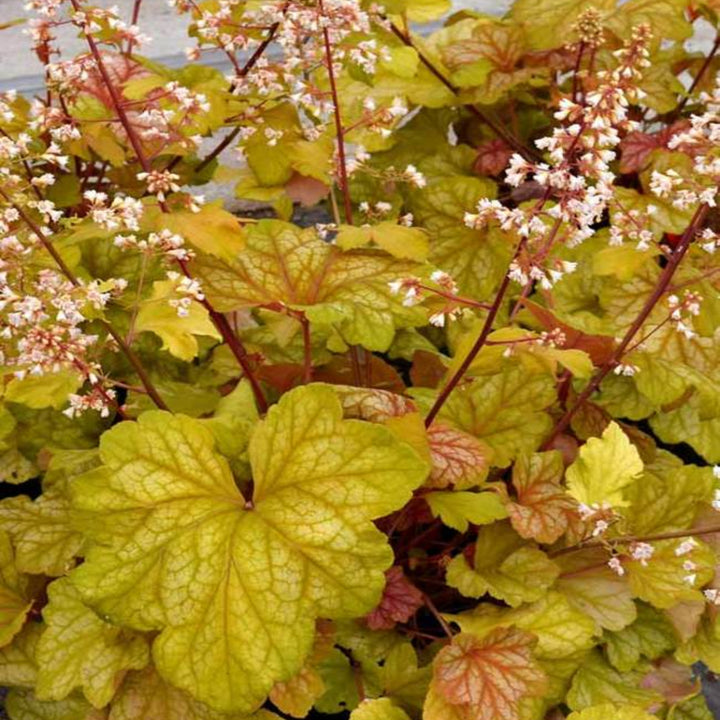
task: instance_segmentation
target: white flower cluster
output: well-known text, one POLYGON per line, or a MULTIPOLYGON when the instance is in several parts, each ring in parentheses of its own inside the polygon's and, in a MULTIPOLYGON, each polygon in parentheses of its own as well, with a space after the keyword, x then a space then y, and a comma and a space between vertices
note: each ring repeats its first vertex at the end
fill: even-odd
POLYGON ((104 229, 111 231, 122 229, 133 231, 139 231, 140 223, 144 209, 141 201, 128 196, 116 195, 109 204, 107 194, 93 190, 84 191, 83 197, 88 206, 88 213, 92 220, 104 229))
POLYGON ((149 233, 146 239, 140 239, 135 235, 117 235, 114 240, 114 245, 124 250, 134 250, 151 255, 159 255, 171 259, 185 261, 192 259, 194 255, 193 251, 185 246, 185 241, 182 236, 166 228, 156 232, 149 233))
POLYGON ((561 266, 547 272, 541 267, 562 227, 562 234, 565 244, 572 246, 582 242, 594 234, 594 227, 602 218, 613 195, 614 174, 610 170, 610 164, 615 158, 621 132, 635 129, 637 124, 629 118, 629 104, 643 96, 637 85, 643 71, 649 64, 648 56, 649 30, 646 25, 634 29, 632 40, 615 54, 618 64, 613 70, 598 72, 599 84, 579 103, 568 97, 562 99, 555 117, 564 124, 554 130, 552 135, 536 141, 536 146, 547 153, 548 162, 532 162, 517 154, 511 156, 506 174, 506 183, 515 188, 530 182, 543 190, 542 198, 530 207, 507 208, 498 200, 481 199, 475 213, 466 213, 464 220, 468 227, 479 229, 492 222, 497 222, 502 230, 514 232, 524 240, 530 257, 518 257, 510 269, 510 277, 525 287, 532 281, 538 281, 542 287, 550 288, 568 269, 561 266), (532 259, 533 251, 537 251, 537 260, 532 259))
POLYGON ((70 368, 83 371, 94 364, 87 357, 88 349, 97 342, 97 336, 85 333, 80 326, 86 321, 85 308, 103 309, 113 295, 123 291, 127 285, 124 280, 96 281, 74 285, 52 270, 44 269, 38 273, 30 287, 22 276, 12 284, 8 272, 0 270, 0 337, 3 341, 3 349, 0 353, 0 363, 16 368, 14 374, 20 378, 30 375, 42 375, 70 368))
POLYGON ((685 291, 682 300, 675 294, 670 295, 667 300, 670 313, 670 320, 674 325, 676 330, 688 340, 695 338, 696 334, 689 320, 684 314, 697 317, 700 313, 703 298, 699 293, 691 291, 685 291))
POLYGON ((166 273, 168 278, 174 285, 174 290, 180 297, 176 298, 172 298, 168 301, 170 306, 175 308, 179 317, 185 317, 189 316, 191 306, 193 301, 202 302, 205 298, 200 284, 198 280, 183 275, 174 271, 170 271, 166 273))
POLYGON ((168 193, 173 192, 179 192, 180 186, 176 183, 180 180, 180 176, 168 170, 152 170, 148 172, 141 172, 137 174, 137 179, 145 183, 149 193, 156 195, 160 202, 164 202, 168 193))

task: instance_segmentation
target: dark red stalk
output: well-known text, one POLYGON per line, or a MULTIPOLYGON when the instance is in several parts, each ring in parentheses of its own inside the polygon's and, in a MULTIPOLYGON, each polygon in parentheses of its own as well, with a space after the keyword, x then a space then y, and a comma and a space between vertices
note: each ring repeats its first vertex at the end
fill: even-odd
MULTIPOLYGON (((495 319, 505 298, 510 282, 510 275, 506 272, 502 282, 487 316, 479 336, 459 367, 440 392, 425 420, 426 427, 430 426, 449 396, 463 377, 477 355, 485 344, 492 330, 495 319)), ((523 238, 518 245, 513 259, 518 258, 527 240, 523 238)))
MULTIPOLYGON (((334 110, 334 117, 337 139, 339 182, 343 195, 345 219, 348 224, 352 224, 352 208, 346 163, 344 132, 333 64, 332 51, 328 29, 323 27, 323 36, 328 74, 334 110)), ((324 14, 324 8, 321 0, 320 1, 320 9, 324 14)))
POLYGON ((611 358, 602 366, 598 370, 588 384, 567 410, 555 426, 551 434, 543 444, 543 449, 550 447, 555 439, 566 429, 579 409, 599 387, 603 380, 617 365, 635 336, 640 330, 657 303, 666 292, 674 274, 687 251, 697 231, 702 224, 709 210, 708 205, 701 205, 695 213, 691 222, 663 270, 656 286, 632 324, 615 350, 611 358))
POLYGON ((587 541, 572 546, 549 552, 549 557, 555 557, 590 548, 605 547, 620 544, 639 542, 648 542, 660 540, 700 536, 711 534, 720 533, 720 525, 694 529, 685 529, 665 532, 648 535, 630 536, 622 536, 615 538, 609 538, 587 541))
MULTIPOLYGON (((50 255, 62 273, 74 287, 79 287, 81 283, 54 247, 50 240, 20 206, 12 202, 11 198, 0 188, 0 196, 15 209, 23 220, 38 238, 43 246, 50 255)), ((166 405, 155 388, 147 373, 138 358, 124 340, 121 334, 116 331, 107 321, 101 321, 105 329, 115 341, 125 355, 137 374, 148 395, 152 399, 156 406, 162 409, 167 409, 166 405)))
MULTIPOLYGON (((517 152, 527 159, 532 160, 542 159, 539 153, 525 146, 498 124, 474 105, 466 105, 467 110, 486 125, 517 152)), ((413 42, 411 37, 391 22, 390 27, 392 32, 407 46, 412 48, 416 51, 421 62, 442 84, 456 96, 460 94, 460 89, 451 82, 413 42)))
MULTIPOLYGON (((211 319, 238 362, 251 385, 256 401, 261 412, 265 412, 268 406, 261 387, 250 364, 247 352, 242 344, 233 331, 225 316, 215 310, 210 302, 206 299, 200 302, 207 310, 211 319)), ((102 56, 94 39, 90 34, 86 34, 86 39, 100 74, 111 98, 115 110, 138 160, 144 172, 151 172, 152 168, 144 152, 140 141, 124 109, 122 100, 107 71, 102 56)), ((193 277, 184 261, 178 260, 178 264, 186 277, 193 277)), ((73 7, 76 11, 80 10, 79 0, 71 0, 73 7)), ((160 206, 163 212, 168 212, 165 202, 160 202, 160 206)))

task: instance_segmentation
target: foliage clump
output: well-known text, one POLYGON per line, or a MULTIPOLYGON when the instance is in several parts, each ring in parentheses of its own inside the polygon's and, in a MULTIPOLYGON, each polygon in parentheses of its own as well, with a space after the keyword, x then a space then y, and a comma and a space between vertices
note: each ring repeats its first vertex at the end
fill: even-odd
POLYGON ((189 24, 189 65, 174 70, 142 57, 142 0, 134 0, 130 19, 79 0, 30 0, 28 32, 47 73, 43 97, 0 94, 0 479, 17 493, 0 501, 0 678, 12 720, 264 720, 332 715, 359 720, 709 720, 692 666, 698 660, 720 673, 720 399, 718 182, 720 177, 719 39, 704 54, 685 48, 697 28, 718 28, 717 1, 653 0, 517 0, 504 18, 450 9, 447 0, 391 0, 383 6, 356 0, 171 0, 189 24), (199 193, 210 180, 232 185, 238 198, 270 204, 274 218, 237 217, 199 193), (53 33, 71 24, 88 46, 74 59, 60 56, 53 33), (327 222, 303 228, 298 206, 319 206, 327 222), (242 168, 222 166, 226 150, 244 157, 242 168), (202 62, 220 56, 228 75, 202 62), (445 17, 440 30, 421 27, 445 17))

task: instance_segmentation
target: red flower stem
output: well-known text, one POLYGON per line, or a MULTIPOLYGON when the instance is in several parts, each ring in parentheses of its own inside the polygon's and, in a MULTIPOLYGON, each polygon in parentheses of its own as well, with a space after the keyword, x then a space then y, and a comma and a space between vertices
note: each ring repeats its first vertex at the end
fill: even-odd
MULTIPOLYGON (((495 319, 505 298, 510 282, 509 275, 506 271, 499 289, 491 306, 479 336, 459 367, 440 392, 426 418, 425 423, 426 427, 430 426, 449 396, 460 381, 486 342, 488 337, 492 331, 495 319)), ((519 256, 527 242, 524 237, 519 243, 516 249, 513 260, 519 256)))
POLYGON ((702 528, 671 531, 649 535, 631 536, 621 536, 616 538, 593 540, 557 550, 548 552, 548 557, 555 557, 587 549, 639 542, 648 542, 661 540, 700 536, 711 534, 720 533, 720 525, 715 525, 702 528))
MULTIPOLYGON (((226 317, 221 313, 217 312, 208 300, 204 299, 201 303, 208 312, 209 316, 241 367, 252 388, 256 401, 261 412, 266 412, 268 406, 262 390, 250 363, 247 351, 233 331, 226 317)), ((144 172, 150 173, 152 168, 145 154, 140 141, 124 109, 122 99, 113 83, 105 66, 102 56, 94 39, 91 34, 86 33, 85 37, 100 74, 111 98, 116 113, 127 135, 138 161, 144 172)), ((192 278, 186 262, 178 259, 177 262, 186 277, 192 278)), ((72 6, 77 11, 81 10, 79 0, 71 0, 72 6)), ((163 212, 168 212, 167 204, 160 202, 160 206, 163 212)))
MULTIPOLYGON (((517 152, 527 159, 532 160, 542 159, 540 155, 530 148, 525 147, 521 142, 474 105, 470 104, 464 106, 479 120, 486 125, 517 152)), ((451 82, 413 42, 411 37, 393 23, 390 23, 390 29, 406 46, 415 50, 421 62, 442 84, 456 96, 460 95, 460 89, 451 82)))
POLYGON ((720 34, 718 34, 710 51, 692 82, 685 95, 672 113, 669 124, 681 114, 690 97, 698 85, 710 66, 712 60, 720 48, 720 34))
MULTIPOLYGON (((73 286, 80 287, 80 283, 77 277, 65 262, 54 247, 49 238, 45 235, 37 224, 25 213, 24 209, 12 201, 10 197, 0 187, 0 196, 15 209, 26 224, 38 238, 45 249, 63 274, 73 286)), ((158 408, 167 410, 167 406, 161 398, 140 361, 124 340, 121 334, 116 331, 108 321, 101 320, 103 327, 118 345, 134 369, 147 393, 158 408)))
POLYGON ((579 78, 578 74, 579 74, 581 63, 585 48, 585 41, 580 41, 578 48, 578 52, 573 72, 572 95, 572 101, 577 103, 577 98, 579 78))
MULTIPOLYGON (((255 65, 272 42, 281 23, 277 22, 270 26, 267 37, 260 44, 244 65, 236 74, 237 77, 244 78, 255 65)), ((240 132, 240 127, 238 126, 221 141, 218 146, 203 159, 195 169, 195 172, 200 172, 225 150, 235 139, 240 132)))
POLYGON ((431 598, 427 594, 423 593, 423 597, 424 603, 428 609, 435 618, 447 637, 452 640, 453 636, 453 632, 449 625, 442 616, 442 615, 438 610, 431 598))
POLYGON ((588 384, 567 410, 555 426, 551 434, 543 444, 542 449, 548 449, 556 438, 566 429, 577 412, 593 393, 597 390, 604 379, 618 363, 635 336, 640 330, 660 299, 665 293, 680 263, 688 250, 697 231, 702 224, 709 210, 708 205, 701 205, 696 211, 691 222, 685 231, 680 241, 661 274, 658 283, 611 357, 604 365, 600 367, 588 384))
MULTIPOLYGON (((328 75, 333 103, 335 128, 336 128, 338 160, 338 166, 340 185, 343 196, 345 220, 348 224, 352 224, 352 209, 347 170, 343 127, 333 62, 332 51, 328 29, 323 27, 323 37, 328 75)), ((319 9, 324 14, 323 0, 319 0, 319 9)))

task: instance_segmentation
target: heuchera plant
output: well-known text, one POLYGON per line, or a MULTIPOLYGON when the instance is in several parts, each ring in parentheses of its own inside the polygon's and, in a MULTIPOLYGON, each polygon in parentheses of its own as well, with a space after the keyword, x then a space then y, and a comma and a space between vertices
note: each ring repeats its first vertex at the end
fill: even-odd
POLYGON ((133 1, 130 17, 77 0, 30 0, 27 30, 47 73, 43 96, 0 95, 0 478, 18 491, 0 502, 0 686, 11 686, 6 708, 12 720, 246 720, 331 715, 358 720, 709 720, 692 666, 698 660, 720 673, 720 443, 720 235, 716 203, 720 173, 720 35, 706 55, 684 49, 695 30, 717 27, 717 0, 517 0, 503 20, 463 10, 426 33, 419 24, 448 14, 447 0, 389 0, 383 6, 358 0, 173 0, 192 37, 188 66, 173 70, 141 56, 142 0, 133 1), (237 197, 271 205, 275 219, 239 218, 195 192, 211 180, 234 186, 237 197), (73 25, 88 50, 74 59, 60 56, 53 36, 60 25, 73 25), (298 205, 318 207, 323 224, 302 228, 298 205), (198 61, 220 56, 231 69, 229 76, 198 61), (226 150, 245 158, 241 168, 221 166, 226 150))

